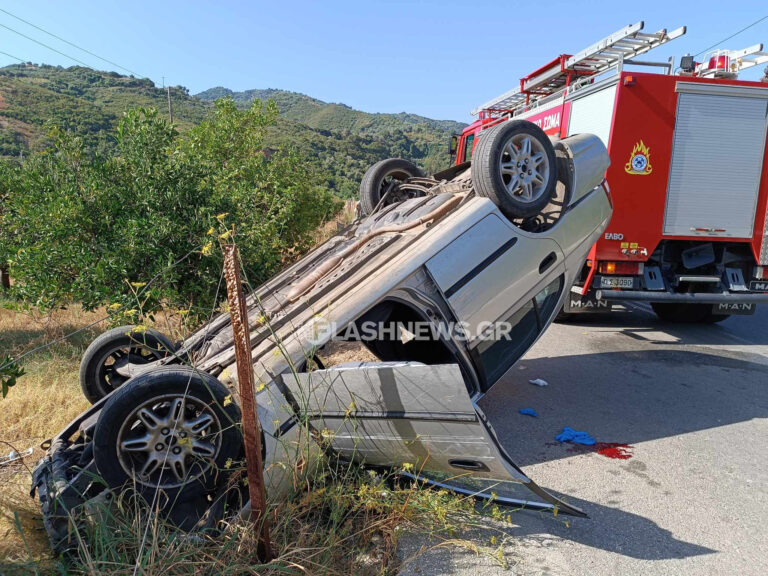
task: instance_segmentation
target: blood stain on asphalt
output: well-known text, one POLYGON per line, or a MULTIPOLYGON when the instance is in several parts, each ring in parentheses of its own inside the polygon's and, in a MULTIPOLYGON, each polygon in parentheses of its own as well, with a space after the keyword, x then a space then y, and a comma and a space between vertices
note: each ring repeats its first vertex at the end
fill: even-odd
POLYGON ((575 445, 569 448, 567 452, 584 453, 595 452, 607 458, 625 460, 633 457, 632 451, 634 447, 630 445, 621 443, 597 442, 596 444, 589 446, 575 445))

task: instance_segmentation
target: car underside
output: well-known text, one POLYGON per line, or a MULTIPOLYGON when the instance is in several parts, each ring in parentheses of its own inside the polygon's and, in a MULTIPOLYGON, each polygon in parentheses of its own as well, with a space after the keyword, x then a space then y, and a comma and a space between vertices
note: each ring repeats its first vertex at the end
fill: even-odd
MULTIPOLYGON (((515 465, 476 403, 492 386, 505 385, 504 376, 552 322, 581 269, 590 248, 606 227, 613 211, 603 177, 608 161, 605 149, 597 138, 584 134, 553 143, 530 122, 510 123, 484 135, 486 158, 427 178, 402 162, 374 165, 361 187, 363 214, 355 223, 251 293, 246 300, 268 498, 279 498, 289 478, 290 463, 307 443, 320 446, 336 458, 378 468, 411 465, 412 475, 438 486, 515 505, 581 515, 585 513, 541 489, 515 465)), ((96 339, 83 358, 81 386, 93 405, 55 438, 34 474, 33 491, 37 490, 52 543, 59 550, 71 544, 71 519, 90 502, 105 502, 129 488, 150 500, 163 493, 167 518, 184 530, 213 526, 225 515, 249 506, 242 490, 231 490, 231 462, 243 459, 235 350, 229 316, 223 313, 177 346, 159 333, 122 326, 96 339)))

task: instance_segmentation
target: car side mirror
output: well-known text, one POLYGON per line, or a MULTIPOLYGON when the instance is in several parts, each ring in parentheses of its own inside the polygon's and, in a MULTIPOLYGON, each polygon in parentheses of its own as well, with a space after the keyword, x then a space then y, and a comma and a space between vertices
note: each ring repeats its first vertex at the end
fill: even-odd
POLYGON ((449 152, 450 156, 455 156, 456 152, 457 153, 459 137, 459 136, 455 134, 450 137, 449 152))

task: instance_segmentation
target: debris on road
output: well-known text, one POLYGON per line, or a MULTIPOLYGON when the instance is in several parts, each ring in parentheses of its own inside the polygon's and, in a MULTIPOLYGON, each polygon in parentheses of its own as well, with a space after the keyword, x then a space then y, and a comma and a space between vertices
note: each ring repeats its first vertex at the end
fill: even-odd
POLYGON ((529 380, 529 384, 530 383, 537 386, 543 387, 548 385, 548 384, 545 380, 541 379, 533 379, 529 380))
POLYGON ((538 417, 538 415, 536 411, 530 408, 524 408, 519 410, 519 414, 526 415, 534 417, 538 417))
POLYGON ((597 444, 594 438, 586 432, 581 431, 577 431, 569 427, 564 427, 562 432, 556 436, 556 440, 561 443, 566 442, 591 446, 597 444))

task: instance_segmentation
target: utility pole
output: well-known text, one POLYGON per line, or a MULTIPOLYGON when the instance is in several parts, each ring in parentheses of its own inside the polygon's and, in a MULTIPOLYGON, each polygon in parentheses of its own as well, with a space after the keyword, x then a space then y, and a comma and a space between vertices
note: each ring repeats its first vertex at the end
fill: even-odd
POLYGON ((166 87, 167 92, 167 96, 169 113, 170 123, 173 123, 173 118, 172 107, 170 91, 170 86, 166 87))
POLYGON ((223 246, 224 262, 224 270, 235 350, 236 363, 242 413, 242 422, 251 513, 251 517, 255 525, 258 559, 263 562, 271 561, 272 556, 263 471, 261 430, 257 417, 257 403, 255 397, 252 359, 246 302, 241 280, 238 249, 233 243, 223 246))

